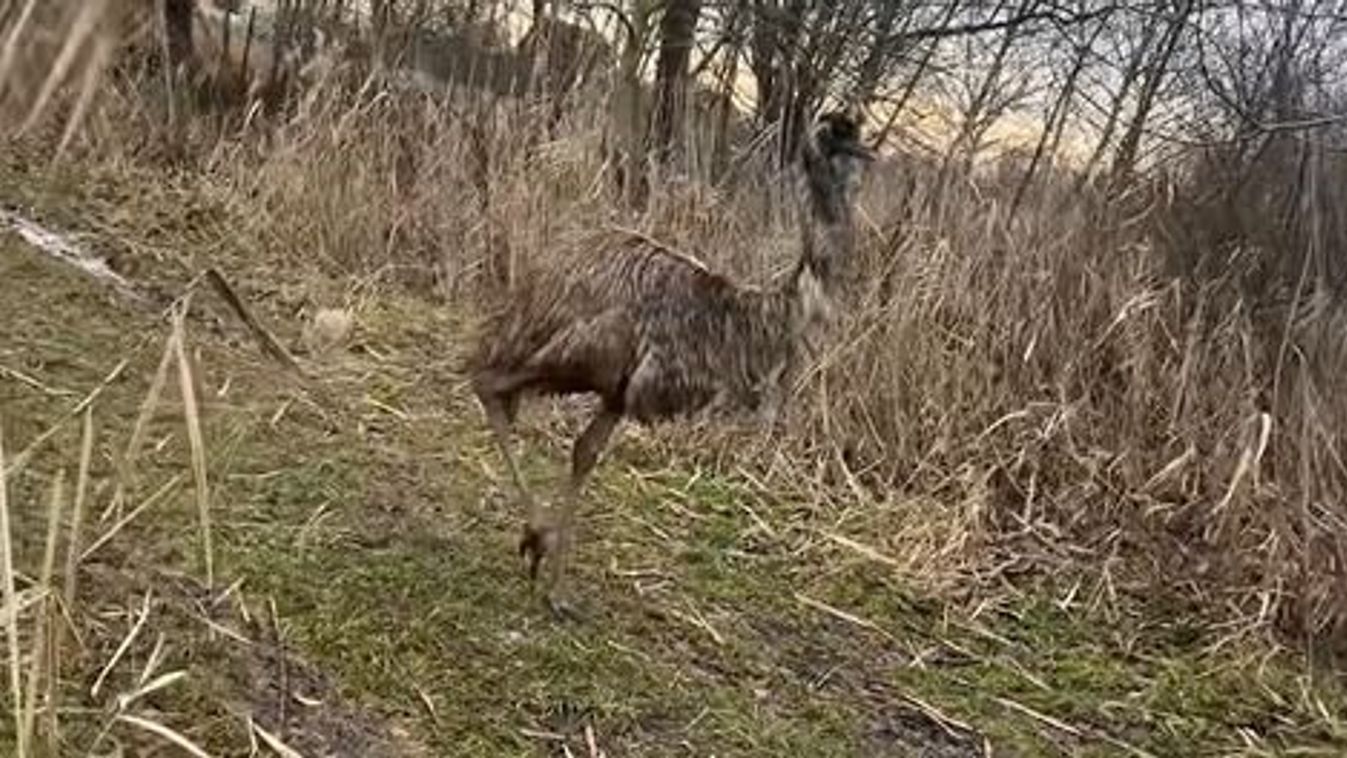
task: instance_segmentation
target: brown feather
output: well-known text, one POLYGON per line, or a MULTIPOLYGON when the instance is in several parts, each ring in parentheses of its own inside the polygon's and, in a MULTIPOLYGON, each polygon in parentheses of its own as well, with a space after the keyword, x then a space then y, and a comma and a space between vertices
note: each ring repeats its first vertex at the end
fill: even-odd
POLYGON ((829 309, 827 303, 853 246, 850 206, 857 161, 864 158, 855 123, 836 114, 822 119, 802 158, 807 208, 801 257, 793 275, 781 286, 767 290, 742 287, 691 259, 639 234, 615 229, 596 233, 571 250, 556 252, 542 267, 521 273, 522 280, 503 307, 487 323, 470 368, 478 395, 514 408, 521 395, 595 393, 608 409, 645 423, 695 413, 713 405, 755 410, 795 364, 802 335, 829 309))

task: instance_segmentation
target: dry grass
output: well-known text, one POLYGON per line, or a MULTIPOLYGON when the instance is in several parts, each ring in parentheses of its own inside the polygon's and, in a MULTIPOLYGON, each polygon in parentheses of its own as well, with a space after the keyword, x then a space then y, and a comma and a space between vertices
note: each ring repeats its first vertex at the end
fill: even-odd
MULTIPOLYGON (((1251 291, 1272 257, 1306 260, 1336 226, 1313 219, 1328 200, 1312 196, 1293 236, 1249 222, 1232 239, 1197 199, 1202 165, 1175 187, 1143 188, 1123 197, 1073 191, 1071 178, 1055 178, 1010 213, 1013 190, 988 177, 954 176, 912 158, 880 164, 866 184, 856 298, 847 324, 797 389, 784 437, 722 425, 630 431, 599 490, 621 504, 657 501, 679 514, 681 533, 645 513, 612 527, 653 555, 693 556, 729 522, 735 542, 763 543, 815 565, 827 599, 782 582, 734 588, 689 582, 719 608, 706 611, 697 592, 659 598, 659 614, 715 650, 762 638, 730 610, 760 589, 788 598, 791 618, 821 616, 922 659, 918 635, 892 626, 906 612, 890 581, 958 609, 968 628, 948 633, 988 682, 1010 680, 1046 702, 969 695, 963 718, 1008 710, 1077 741, 1094 731, 1046 712, 1060 683, 1041 684, 1020 662, 1054 639, 1053 623, 1017 618, 1030 641, 1005 640, 980 618, 1012 616, 1050 596, 1059 610, 1117 621, 1176 613, 1203 619, 1215 650, 1273 629, 1302 652, 1337 651, 1347 614, 1338 560, 1345 537, 1341 447, 1347 408, 1326 388, 1343 360, 1338 296, 1293 268, 1285 287, 1251 291)), ((54 22, 68 24, 67 45, 15 48, 21 28, 8 27, 0 77, 31 82, 9 94, 28 98, 7 199, 53 209, 80 207, 73 224, 119 247, 121 270, 179 286, 217 263, 240 270, 274 315, 340 306, 367 317, 408 296, 466 317, 502 294, 494 280, 503 259, 520 266, 602 223, 643 229, 753 283, 768 283, 792 256, 795 218, 760 156, 743 154, 736 182, 713 187, 697 179, 657 181, 645 212, 620 212, 604 152, 605 108, 596 96, 570 114, 554 137, 526 104, 407 93, 340 71, 285 113, 249 118, 189 112, 172 166, 154 144, 164 118, 142 80, 106 78, 107 95, 90 100, 86 84, 108 60, 106 18, 61 5, 54 22)), ((182 614, 210 639, 244 634, 210 615, 235 595, 218 591, 213 485, 235 449, 209 450, 208 405, 185 331, 185 300, 134 421, 106 478, 113 490, 96 525, 87 516, 95 402, 127 365, 125 359, 1 469, 8 484, 40 451, 79 465, 69 525, 60 486, 53 483, 38 579, 17 591, 8 523, 1 523, 12 710, 20 756, 33 755, 37 738, 92 749, 107 740, 163 739, 201 755, 200 735, 179 733, 138 703, 183 683, 184 670, 165 671, 146 634, 180 629, 159 619, 182 614), (117 641, 94 668, 126 690, 92 698, 105 708, 93 730, 62 735, 56 719, 60 662, 81 562, 131 536, 191 476, 205 587, 195 606, 154 583, 122 596, 117 641), (173 475, 142 475, 138 464, 177 367, 177 438, 188 462, 173 475), (85 420, 77 455, 51 449, 76 417, 85 420), (64 607, 56 602, 54 556, 66 544, 64 607)), ((335 426, 416 428, 425 398, 395 399, 395 373, 375 355, 360 373, 315 366, 318 388, 275 408, 270 424, 302 411, 335 426)), ((386 339, 443 343, 442 351, 368 339, 366 347, 417 356, 416 374, 455 378, 454 356, 470 332, 388 330, 386 339)), ((537 415, 529 433, 559 445, 573 418, 565 402, 537 415)), ((1341 737, 1338 711, 1306 687, 1295 711, 1325 714, 1316 734, 1341 737)), ((935 723, 961 723, 919 697, 951 697, 924 679, 910 680, 914 699, 935 723)), ((1117 675, 1108 656, 1072 637, 1097 674, 1117 675)), ((609 574, 639 588, 664 581, 615 563, 609 574)), ((270 589, 312 601, 310 576, 270 589)), ((327 516, 324 503, 303 516, 303 545, 327 516)), ((284 736, 255 723, 247 731, 277 751, 284 736)), ((1343 168, 1325 158, 1318 187, 1331 187, 1343 168)), ((247 556, 284 566, 277 549, 247 556)), ((492 466, 469 450, 462 466, 492 466)), ((1173 674, 1163 666, 1147 686, 1173 674)))
MULTIPOLYGON (((16 457, 0 456, 0 564, 5 583, 3 614, 13 692, 4 698, 14 729, 0 729, 0 744, 22 756, 144 752, 169 743, 193 755, 209 755, 259 739, 276 751, 286 750, 285 730, 303 735, 305 724, 319 723, 316 740, 305 742, 305 754, 336 748, 353 755, 410 754, 391 748, 365 715, 342 712, 341 699, 301 663, 258 626, 237 581, 221 591, 189 578, 198 573, 209 578, 215 557, 200 486, 192 499, 177 496, 186 478, 203 483, 208 469, 199 346, 194 349, 183 326, 195 282, 162 313, 113 326, 88 324, 73 336, 94 363, 117 356, 116 366, 82 397, 45 396, 48 412, 35 412, 29 398, 6 395, 6 432, 16 422, 33 441, 16 457), (319 699, 301 716, 278 715, 264 688, 273 666, 289 672, 296 686, 319 699), (72 514, 62 467, 77 460, 72 514), (94 438, 95 420, 101 416, 109 429, 101 443, 94 438), (162 341, 166 358, 154 373, 153 349, 162 341), (180 376, 176 394, 164 379, 172 370, 180 376), (125 372, 148 382, 113 382, 125 372), (195 547, 207 551, 199 563, 189 559, 195 547), (39 483, 49 492, 34 499, 39 483)), ((67 287, 84 298, 90 281, 50 277, 28 294, 67 287)), ((31 271, 13 259, 19 251, 5 247, 14 287, 27 288, 31 271)), ((21 343, 65 336, 29 324, 19 331, 21 343)))
MULTIPOLYGON (((970 552, 943 500, 919 498, 859 506, 782 469, 763 479, 749 466, 698 464, 675 434, 632 435, 597 478, 576 578, 599 617, 579 629, 547 624, 508 550, 519 518, 497 495, 498 462, 437 335, 458 331, 447 310, 386 287, 362 309, 353 349, 304 364, 314 383, 302 382, 256 347, 238 322, 213 336, 207 326, 229 306, 196 292, 191 350, 211 486, 217 591, 196 580, 199 524, 188 479, 195 474, 177 383, 155 379, 176 372, 172 307, 160 316, 109 304, 92 282, 17 250, 1 249, 3 270, 40 308, 11 305, 32 373, 79 394, 51 396, 23 383, 2 387, 20 439, 41 439, 50 423, 65 425, 10 483, 19 490, 20 587, 36 586, 50 483, 62 467, 75 468, 87 442, 68 410, 103 380, 106 365, 129 360, 128 377, 100 393, 87 544, 80 552, 78 602, 72 605, 57 696, 61 750, 80 754, 95 744, 134 752, 181 738, 214 755, 243 751, 259 728, 306 754, 417 755, 415 747, 377 750, 344 740, 341 724, 375 722, 358 734, 388 734, 402 722, 430 754, 528 754, 565 745, 582 755, 591 740, 608 755, 663 754, 683 743, 729 755, 866 753, 932 743, 959 757, 980 754, 983 741, 1014 753, 1037 754, 1065 740, 1087 754, 1120 744, 1162 755, 1232 747, 1246 727, 1255 746, 1338 745, 1340 701, 1320 686, 1306 687, 1282 657, 1237 641, 1214 641, 1197 621, 1128 612, 1109 619, 1086 588, 1052 593, 990 590, 933 570, 970 552), (356 716, 295 655, 316 660, 371 712, 356 716), (62 340, 74 340, 91 364, 76 371, 60 363, 62 340)), ((285 343, 303 330, 280 320, 284 304, 258 308, 285 343)), ((22 669, 29 669, 35 615, 22 615, 22 669)), ((542 435, 571 420, 560 407, 543 418, 542 435)), ((258 303, 263 284, 239 284, 258 303)), ((551 468, 532 458, 531 474, 551 468)))
MULTIPOLYGON (((3 549, 6 621, 10 646, 10 667, 13 692, 10 704, 16 718, 15 745, 18 756, 62 754, 62 739, 57 714, 61 704, 57 697, 62 651, 66 649, 65 623, 72 618, 75 587, 81 561, 116 535, 129 521, 118 521, 83 554, 79 553, 82 513, 88 485, 88 470, 93 440, 94 400, 108 384, 104 381, 53 426, 36 438, 35 446, 55 438, 63 425, 83 414, 84 422, 80 447, 75 516, 68 523, 64 518, 64 471, 52 477, 40 571, 27 590, 33 597, 22 605, 14 592, 13 561, 15 550, 5 493, 35 453, 36 447, 29 447, 12 466, 5 466, 0 456, 0 545, 3 549), (28 664, 26 678, 20 670, 19 625, 26 610, 31 622, 31 634, 26 636, 28 664), (65 593, 59 593, 54 584, 57 552, 63 541, 69 557, 64 568, 65 593), (41 732, 45 748, 35 748, 39 732, 36 717, 43 713, 41 732)), ((152 732, 199 755, 206 755, 185 737, 151 719, 122 712, 130 704, 148 692, 173 684, 173 679, 144 680, 154 671, 147 667, 142 678, 143 689, 117 695, 118 709, 112 718, 152 732)), ((89 693, 96 698, 107 676, 118 664, 148 618, 151 600, 147 593, 137 622, 102 668, 89 693)), ((95 750, 103 734, 86 749, 95 750)), ((181 339, 181 333, 175 332, 172 339, 181 339)), ((116 372, 126 365, 125 359, 116 372)))
MULTIPOLYGON (((1193 223, 1158 190, 1115 199, 1071 190, 1071 177, 1054 178, 1009 215, 1010 190, 990 178, 956 177, 916 160, 899 159, 876 169, 864 193, 863 253, 852 320, 797 391, 787 453, 759 443, 746 461, 740 432, 698 428, 664 438, 709 466, 733 465, 776 487, 854 506, 881 552, 912 554, 892 536, 910 531, 922 560, 908 564, 937 583, 1033 569, 1050 575, 1066 565, 1108 591, 1160 587, 1260 626, 1280 620, 1298 634, 1332 635, 1343 612, 1329 565, 1343 535, 1333 506, 1344 478, 1337 451, 1342 413, 1309 366, 1336 365, 1338 345, 1325 338, 1338 311, 1330 294, 1312 318, 1289 319, 1286 296, 1271 306, 1247 299, 1241 258, 1212 276, 1175 271, 1172 226, 1193 223), (884 506, 916 495, 941 504, 919 519, 884 506)), ((191 154, 200 180, 177 180, 235 209, 242 223, 211 230, 252 251, 248 265, 273 269, 308 268, 352 283, 326 297, 357 309, 391 285, 474 307, 497 296, 491 276, 500 256, 527 263, 582 231, 610 222, 649 231, 749 281, 766 282, 790 260, 794 211, 753 180, 717 187, 684 180, 656 183, 647 212, 618 214, 609 166, 603 162, 604 110, 597 101, 570 114, 556 139, 546 138, 536 113, 521 103, 484 104, 461 92, 453 100, 393 90, 339 71, 282 117, 239 127, 230 120, 202 119, 191 154), (485 147, 489 198, 478 179, 485 147)), ((143 146, 115 125, 143 124, 154 115, 136 102, 133 88, 108 101, 81 147, 101 165, 136 165, 143 146)), ((767 171, 747 154, 740 175, 767 171)), ((1230 254, 1189 248, 1193 258, 1230 254)))

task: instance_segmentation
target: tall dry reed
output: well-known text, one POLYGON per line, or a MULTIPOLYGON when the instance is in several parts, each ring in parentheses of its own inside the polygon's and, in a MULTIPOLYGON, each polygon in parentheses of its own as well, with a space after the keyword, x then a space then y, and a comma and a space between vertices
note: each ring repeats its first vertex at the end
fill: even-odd
MULTIPOLYGON (((1267 622, 1312 639, 1335 639, 1347 614, 1340 575, 1346 526, 1341 448, 1347 409, 1330 387, 1343 358, 1341 300, 1328 275, 1307 277, 1308 265, 1272 270, 1268 261, 1326 261, 1339 223, 1329 202, 1347 171, 1335 157, 1309 154, 1314 171, 1281 178, 1270 170, 1260 193, 1231 193, 1217 206, 1205 199, 1213 181, 1199 154, 1173 179, 1118 192, 1079 190, 1075 177, 1052 175, 1016 204, 1014 182, 947 171, 914 157, 895 157, 876 166, 863 195, 862 257, 850 321, 797 390, 784 454, 762 448, 754 465, 772 473, 771 486, 813 491, 824 480, 828 496, 903 521, 902 500, 939 503, 922 517, 944 525, 923 569, 939 574, 944 562, 988 577, 1018 573, 1083 577, 1098 596, 1161 593, 1251 626, 1267 622), (1274 213, 1267 200, 1293 181, 1300 204, 1274 213)), ((410 91, 371 76, 338 72, 283 113, 242 119, 203 114, 186 179, 245 211, 240 229, 257 266, 327 274, 412 288, 465 309, 501 293, 500 269, 544 255, 571 235, 606 223, 646 230, 748 281, 766 283, 795 255, 794 211, 763 150, 741 149, 725 182, 655 171, 648 205, 624 210, 609 150, 615 143, 605 92, 596 89, 552 131, 545 103, 410 91)), ((145 118, 142 103, 110 97, 82 145, 96 159, 136 163, 143 148, 123 126, 145 118)), ((700 444, 683 452, 726 460, 725 448, 700 444)))

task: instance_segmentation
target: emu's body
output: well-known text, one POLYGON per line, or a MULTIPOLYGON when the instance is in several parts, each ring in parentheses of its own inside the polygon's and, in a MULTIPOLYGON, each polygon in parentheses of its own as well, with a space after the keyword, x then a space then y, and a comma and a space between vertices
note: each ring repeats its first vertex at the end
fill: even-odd
POLYGON ((488 324, 471 368, 474 386, 521 497, 529 504, 529 518, 520 547, 535 574, 539 560, 550 554, 552 563, 551 593, 558 592, 569 547, 574 499, 622 418, 648 423, 694 413, 712 406, 758 409, 771 402, 795 360, 804 332, 828 312, 831 293, 852 243, 850 203, 856 160, 869 158, 857 141, 858 129, 852 120, 834 114, 823 119, 804 155, 808 210, 801 256, 791 275, 779 286, 765 290, 741 287, 690 259, 637 234, 606 231, 527 276, 508 304, 488 324), (592 393, 600 398, 600 408, 575 444, 569 491, 553 524, 529 496, 509 449, 508 436, 521 397, 527 394, 571 394, 592 393))
POLYGON ((605 407, 640 422, 648 423, 697 412, 714 402, 753 407, 792 358, 797 336, 782 325, 802 323, 802 302, 786 289, 765 291, 741 288, 691 259, 638 236, 615 231, 589 241, 588 250, 563 258, 567 266, 549 271, 549 280, 524 284, 513 306, 497 319, 476 365, 477 389, 512 406, 520 394, 596 393, 605 407))

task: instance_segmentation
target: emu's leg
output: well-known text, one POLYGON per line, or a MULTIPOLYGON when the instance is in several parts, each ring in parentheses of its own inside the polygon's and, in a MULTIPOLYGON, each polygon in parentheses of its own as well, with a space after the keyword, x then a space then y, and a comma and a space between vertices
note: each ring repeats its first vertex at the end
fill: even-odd
POLYGON ((526 527, 519 548, 521 556, 529 562, 528 570, 531 578, 536 578, 539 560, 546 551, 547 546, 533 544, 534 537, 543 521, 543 513, 539 504, 528 491, 510 446, 510 431, 518 406, 518 395, 513 393, 503 394, 481 393, 479 397, 498 448, 506 464, 518 496, 527 509, 526 527))
POLYGON ((573 615, 569 605, 564 598, 567 568, 572 547, 574 513, 584 485, 621 420, 621 414, 606 404, 591 420, 574 445, 572 456, 572 469, 567 491, 560 507, 555 529, 555 553, 552 557, 548 591, 548 602, 554 613, 561 615, 573 615))
POLYGON ((511 399, 493 395, 481 397, 481 401, 496 443, 501 454, 505 461, 514 486, 522 501, 531 503, 532 499, 528 492, 510 446, 510 429, 512 420, 511 399))

